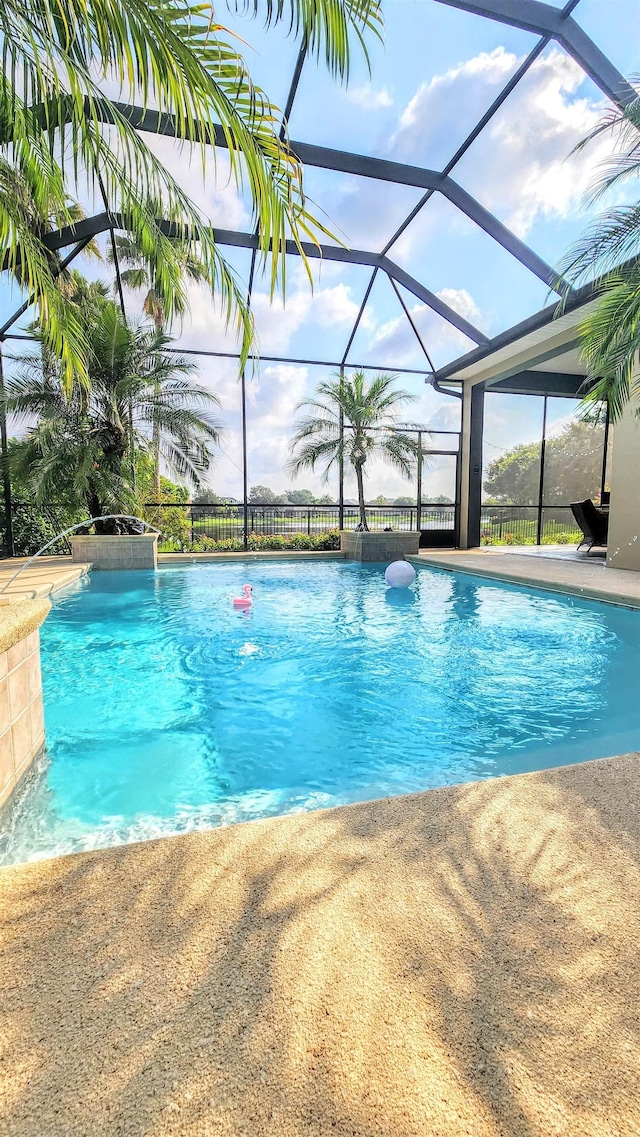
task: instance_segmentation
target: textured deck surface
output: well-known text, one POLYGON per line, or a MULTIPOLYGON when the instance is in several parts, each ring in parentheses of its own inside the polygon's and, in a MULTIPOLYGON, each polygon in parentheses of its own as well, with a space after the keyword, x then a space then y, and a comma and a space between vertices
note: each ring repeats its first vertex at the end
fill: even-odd
MULTIPOLYGON (((50 606, 47 600, 22 600, 0 606, 0 654, 5 652, 38 629, 48 614, 50 606)), ((5 723, 0 720, 0 734, 5 728, 5 723)), ((5 671, 0 671, 0 678, 4 677, 5 671)), ((13 662, 11 666, 17 665, 13 662)))
POLYGON ((603 559, 595 556, 573 561, 561 553, 558 557, 550 556, 545 548, 538 553, 533 547, 529 555, 523 550, 516 553, 508 551, 508 547, 488 548, 468 550, 424 550, 412 561, 444 569, 503 579, 514 583, 577 595, 640 608, 640 573, 606 567, 603 559))
POLYGON ((379 1137, 637 1137, 640 1114, 640 767, 640 754, 615 759, 55 860, 0 872, 0 1132, 8 1137, 161 1137, 263 1137, 379 1137))
POLYGON ((12 577, 27 562, 28 558, 0 559, 0 589, 8 586, 0 596, 0 604, 12 603, 16 600, 34 599, 47 597, 89 572, 91 565, 84 563, 73 564, 69 555, 44 556, 36 560, 22 571, 13 582, 9 583, 12 577))

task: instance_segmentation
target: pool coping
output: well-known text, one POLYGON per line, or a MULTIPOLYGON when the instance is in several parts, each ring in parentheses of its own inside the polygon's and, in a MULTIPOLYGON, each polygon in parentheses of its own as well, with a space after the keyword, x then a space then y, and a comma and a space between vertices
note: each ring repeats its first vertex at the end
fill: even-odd
POLYGON ((35 600, 20 600, 0 608, 0 654, 6 652, 39 628, 49 613, 50 604, 47 598, 35 600))
POLYGON ((38 600, 47 598, 90 573, 92 565, 86 562, 73 563, 69 555, 46 557, 35 561, 20 574, 12 584, 7 583, 11 576, 28 563, 28 558, 4 558, 0 560, 0 588, 8 584, 8 590, 0 594, 0 610, 26 600, 38 600))
MULTIPOLYGON (((533 588, 557 594, 573 596, 640 611, 640 581, 637 574, 626 570, 613 570, 602 567, 602 573, 623 572, 629 577, 629 590, 620 589, 618 578, 614 587, 602 587, 587 580, 576 571, 588 568, 580 563, 549 559, 543 565, 519 564, 500 565, 503 556, 480 553, 470 550, 449 550, 445 553, 423 553, 406 558, 416 567, 434 568, 449 573, 459 573, 503 582, 526 588, 533 588), (553 567, 569 575, 573 574, 577 579, 553 579, 553 567)), ((603 583, 612 579, 609 575, 603 579, 603 583)), ((518 561, 524 561, 525 557, 519 556, 518 561)))

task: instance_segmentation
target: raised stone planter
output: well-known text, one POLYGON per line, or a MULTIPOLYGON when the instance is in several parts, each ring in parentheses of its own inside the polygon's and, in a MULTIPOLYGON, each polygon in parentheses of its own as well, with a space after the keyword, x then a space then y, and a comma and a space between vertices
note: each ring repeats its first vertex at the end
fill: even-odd
POLYGON ((340 548, 348 559, 364 562, 388 562, 405 559, 410 555, 417 555, 419 547, 420 531, 371 532, 353 531, 340 531, 340 548))
POLYGON ((4 804, 42 749, 45 741, 40 662, 39 627, 49 611, 48 601, 39 600, 14 603, 0 609, 0 807, 4 804))
POLYGON ((157 565, 157 548, 158 534, 110 536, 104 535, 75 536, 70 539, 72 551, 72 561, 76 563, 80 562, 91 563, 94 570, 130 570, 155 569, 157 565))

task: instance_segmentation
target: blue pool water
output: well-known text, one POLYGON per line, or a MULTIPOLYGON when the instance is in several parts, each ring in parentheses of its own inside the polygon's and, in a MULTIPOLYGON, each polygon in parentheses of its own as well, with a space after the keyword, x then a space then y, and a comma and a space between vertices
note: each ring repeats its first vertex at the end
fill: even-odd
POLYGON ((98 573, 57 602, 41 633, 48 750, 3 816, 0 858, 7 863, 259 817, 412 791, 639 749, 640 612, 491 582, 478 578, 420 569, 412 593, 387 591, 382 566, 330 563, 255 563, 163 568, 156 573, 98 573), (254 585, 254 608, 249 614, 234 612, 230 602, 247 580, 254 585))

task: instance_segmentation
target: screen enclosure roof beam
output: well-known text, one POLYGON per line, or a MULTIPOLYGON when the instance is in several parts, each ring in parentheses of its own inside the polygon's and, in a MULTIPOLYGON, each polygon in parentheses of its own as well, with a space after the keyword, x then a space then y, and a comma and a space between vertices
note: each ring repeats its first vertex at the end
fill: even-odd
POLYGON ((537 0, 436 0, 442 4, 528 31, 552 38, 566 50, 607 97, 619 106, 625 106, 637 97, 633 88, 572 17, 557 7, 537 0))
MULTIPOLYGON (((599 293, 590 283, 578 290, 561 310, 558 305, 551 305, 509 329, 492 338, 489 343, 478 347, 438 369, 436 373, 436 381, 459 382, 472 385, 478 382, 493 382, 531 369, 549 360, 555 360, 570 351, 579 349, 579 328, 587 315, 596 308, 599 293)), ((561 373, 570 370, 559 365, 548 369, 561 373)))
POLYGON ((524 370, 506 378, 489 383, 486 387, 485 393, 496 393, 538 395, 578 398, 585 382, 584 376, 564 372, 540 370, 524 370))
MULTIPOLYGON (((338 246, 302 242, 304 254, 311 258, 368 266, 381 269, 449 323, 478 345, 489 343, 488 337, 432 292, 389 258, 380 253, 349 249, 338 246)), ((110 229, 126 229, 126 223, 120 215, 104 212, 45 236, 44 243, 53 251, 78 241, 95 236, 110 229)), ((214 238, 218 244, 253 249, 258 247, 258 238, 256 234, 214 229, 214 238)), ((166 221, 158 221, 159 228, 167 236, 176 236, 178 231, 175 226, 166 221)), ((286 251, 287 255, 301 255, 298 246, 292 241, 286 241, 286 251)))
MULTIPOLYGON (((550 288, 559 291, 558 273, 472 196, 450 177, 437 171, 392 161, 292 140, 289 147, 303 165, 439 192, 550 288)), ((173 138, 182 138, 172 116, 124 104, 115 104, 120 112, 136 129, 173 138)), ((205 134, 200 130, 189 136, 189 141, 208 141, 217 146, 226 147, 227 140, 220 128, 214 127, 205 134)), ((104 121, 112 121, 105 109, 104 121)))

